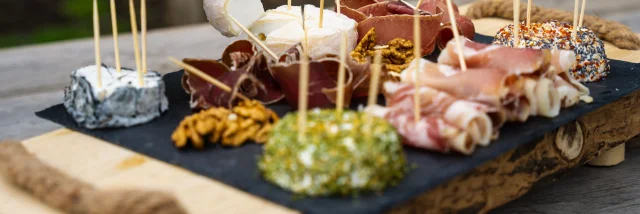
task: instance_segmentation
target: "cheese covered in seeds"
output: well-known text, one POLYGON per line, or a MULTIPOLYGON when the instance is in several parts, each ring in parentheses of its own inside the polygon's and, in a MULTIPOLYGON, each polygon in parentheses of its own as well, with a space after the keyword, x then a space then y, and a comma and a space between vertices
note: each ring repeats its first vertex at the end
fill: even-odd
POLYGON ((361 112, 345 111, 340 116, 333 110, 315 110, 308 113, 305 142, 297 141, 297 113, 288 114, 277 123, 269 139, 264 147, 264 154, 260 159, 258 165, 265 179, 283 188, 298 194, 312 196, 337 195, 349 195, 364 191, 380 191, 399 182, 407 172, 406 162, 399 136, 391 125, 384 120, 361 112))

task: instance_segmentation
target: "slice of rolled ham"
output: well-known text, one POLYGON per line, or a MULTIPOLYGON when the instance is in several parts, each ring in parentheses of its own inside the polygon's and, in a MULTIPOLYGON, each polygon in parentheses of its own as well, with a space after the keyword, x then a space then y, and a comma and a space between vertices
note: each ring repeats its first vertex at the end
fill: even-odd
POLYGON ((405 145, 444 153, 448 153, 452 149, 463 154, 471 154, 476 147, 468 133, 460 130, 460 129, 445 122, 443 118, 424 115, 416 122, 412 111, 391 111, 381 106, 369 106, 366 110, 369 114, 383 118, 393 125, 401 136, 405 145))
POLYGON ((462 72, 457 68, 445 65, 422 61, 425 66, 421 66, 421 69, 416 77, 412 74, 414 70, 412 66, 404 70, 401 75, 401 81, 407 83, 414 83, 414 78, 418 78, 417 82, 421 86, 425 86, 448 93, 456 97, 463 99, 482 103, 494 107, 498 107, 502 105, 502 101, 506 96, 509 91, 506 82, 508 74, 504 71, 495 69, 473 68, 467 69, 467 72, 462 72))
POLYGON ((378 110, 377 114, 390 120, 399 129, 405 129, 400 132, 405 138, 407 144, 437 151, 445 151, 449 148, 464 154, 469 154, 476 145, 487 146, 494 132, 491 118, 488 114, 490 108, 485 105, 456 98, 446 93, 427 87, 420 87, 416 90, 413 85, 404 83, 386 82, 384 86, 385 93, 390 95, 387 99, 387 107, 378 110), (420 93, 420 108, 421 120, 416 124, 413 115, 413 93, 420 93), (414 129, 422 129, 428 131, 422 135, 408 136, 419 131, 414 129))

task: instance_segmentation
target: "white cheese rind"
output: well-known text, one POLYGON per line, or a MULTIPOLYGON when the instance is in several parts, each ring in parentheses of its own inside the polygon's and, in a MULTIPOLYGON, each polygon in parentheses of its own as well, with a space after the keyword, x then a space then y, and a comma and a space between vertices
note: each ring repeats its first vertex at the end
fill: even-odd
POLYGON ((138 85, 137 72, 132 70, 123 68, 120 74, 113 69, 102 65, 103 87, 98 88, 96 84, 97 71, 96 66, 88 66, 72 72, 71 77, 71 84, 65 88, 64 105, 68 112, 79 125, 89 129, 123 127, 127 127, 140 124, 145 123, 159 116, 164 112, 168 110, 168 102, 165 92, 165 87, 162 77, 159 73, 152 71, 148 71, 143 77, 145 84, 144 88, 138 85))
POLYGON ((251 0, 203 0, 203 8, 210 24, 223 35, 227 37, 234 37, 239 35, 243 31, 230 19, 230 15, 246 27, 250 26, 263 15, 264 9, 261 1, 251 0))
MULTIPOLYGON (((319 28, 319 8, 312 5, 304 5, 304 25, 307 29, 307 39, 309 47, 309 56, 312 58, 319 58, 328 55, 339 55, 339 46, 341 39, 341 33, 344 32, 347 37, 347 49, 350 50, 355 48, 357 41, 357 23, 353 20, 341 14, 328 10, 324 10, 323 19, 323 27, 319 28)), ((272 51, 278 55, 282 54, 291 47, 298 43, 304 41, 304 34, 301 11, 301 7, 293 7, 289 10, 285 4, 273 10, 269 10, 257 21, 252 26, 250 30, 256 35, 263 34, 267 37, 264 42, 272 51)))

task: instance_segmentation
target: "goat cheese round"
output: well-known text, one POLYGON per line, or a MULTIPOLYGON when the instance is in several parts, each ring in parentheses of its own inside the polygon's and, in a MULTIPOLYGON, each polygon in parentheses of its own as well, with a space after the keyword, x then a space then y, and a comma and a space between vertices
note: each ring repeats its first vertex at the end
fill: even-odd
POLYGON ((250 26, 254 22, 263 15, 264 9, 261 1, 251 0, 203 0, 203 8, 210 24, 223 35, 227 37, 231 37, 238 36, 242 31, 231 19, 231 17, 235 18, 239 22, 246 27, 250 26))
POLYGON ((323 10, 323 26, 319 27, 320 19, 320 9, 312 5, 304 5, 304 15, 300 7, 292 6, 290 10, 286 4, 275 9, 266 11, 264 15, 251 26, 249 30, 264 41, 265 45, 276 54, 282 54, 291 47, 304 41, 304 30, 303 25, 307 30, 307 40, 309 48, 309 57, 316 58, 324 57, 328 55, 339 55, 339 47, 343 31, 347 37, 347 47, 349 51, 355 48, 358 36, 357 31, 357 23, 353 20, 344 15, 328 10, 323 10))
POLYGON ((333 195, 340 194, 345 195, 357 193, 363 191, 380 191, 387 187, 397 184, 405 175, 407 171, 406 162, 399 136, 391 125, 384 120, 361 112, 345 111, 339 115, 333 110, 316 110, 309 111, 306 128, 306 136, 304 141, 298 141, 297 113, 288 114, 275 126, 269 139, 264 147, 264 154, 260 159, 258 165, 265 179, 283 188, 298 194, 313 196, 333 195))
POLYGON ((158 72, 150 71, 143 75, 143 87, 139 83, 138 71, 122 68, 119 74, 114 67, 101 66, 101 87, 98 87, 98 74, 96 65, 92 65, 78 69, 71 74, 71 84, 65 88, 64 103, 68 113, 73 117, 78 124, 90 129, 100 128, 123 127, 127 127, 140 124, 145 123, 159 116, 164 112, 168 110, 168 102, 165 92, 165 87, 162 77, 158 72))

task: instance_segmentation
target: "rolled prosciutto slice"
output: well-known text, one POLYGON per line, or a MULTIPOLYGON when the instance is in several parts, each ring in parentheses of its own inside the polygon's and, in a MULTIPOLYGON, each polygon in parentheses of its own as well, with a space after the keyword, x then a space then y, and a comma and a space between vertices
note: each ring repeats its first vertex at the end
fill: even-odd
POLYGON ((475 145, 469 134, 452 125, 447 123, 443 118, 426 115, 422 115, 420 119, 416 122, 413 115, 413 111, 390 111, 386 108, 381 106, 372 106, 365 109, 369 114, 383 118, 393 125, 401 136, 404 144, 410 146, 439 152, 448 153, 452 149, 463 154, 471 154, 475 148, 475 145))
POLYGON ((387 98, 387 106, 394 111, 399 110, 409 110, 413 112, 414 102, 414 93, 420 93, 420 112, 427 115, 436 115, 443 116, 446 121, 466 131, 469 131, 474 141, 483 145, 488 145, 492 132, 492 122, 487 113, 493 110, 489 106, 456 98, 446 93, 427 87, 419 87, 416 92, 414 85, 403 83, 385 82, 383 89, 389 94, 393 95, 387 98))
MULTIPOLYGON (((561 50, 535 49, 527 49, 513 48, 505 46, 479 43, 464 39, 462 43, 465 62, 468 68, 491 68, 504 70, 515 75, 532 75, 537 74, 551 78, 555 75, 572 69, 576 64, 575 59, 576 55, 573 51, 561 50)), ((438 58, 438 63, 459 67, 460 63, 455 41, 451 40, 438 58)))
POLYGON ((417 75, 414 75, 415 67, 413 67, 414 63, 408 68, 403 71, 401 75, 401 82, 409 83, 413 83, 415 78, 417 78, 417 83, 421 86, 425 86, 448 93, 458 98, 485 104, 498 109, 503 103, 509 92, 509 85, 507 85, 507 80, 508 74, 504 71, 495 69, 475 68, 468 68, 466 72, 461 72, 459 68, 441 64, 436 64, 423 59, 419 59, 422 65, 417 75))

